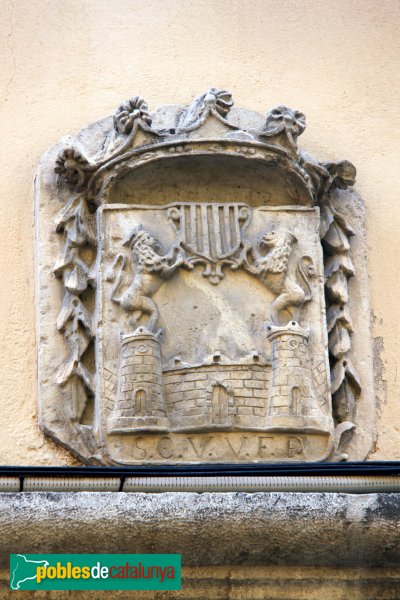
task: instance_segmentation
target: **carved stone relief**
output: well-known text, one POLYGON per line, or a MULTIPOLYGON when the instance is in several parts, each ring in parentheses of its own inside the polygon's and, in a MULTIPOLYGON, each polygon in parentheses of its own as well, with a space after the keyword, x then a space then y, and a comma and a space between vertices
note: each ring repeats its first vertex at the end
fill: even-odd
MULTIPOLYGON (((357 405, 365 392, 352 353, 353 322, 350 315, 348 281, 354 274, 349 238, 356 233, 338 204, 338 191, 354 185, 355 169, 348 161, 320 164, 297 148, 297 138, 305 129, 305 115, 283 106, 275 108, 263 119, 260 115, 235 108, 231 94, 212 88, 187 107, 163 106, 151 115, 145 101, 137 96, 122 104, 115 114, 56 146, 43 159, 37 183, 39 306, 38 336, 40 413, 42 430, 88 463, 114 464, 202 462, 303 461, 345 460, 349 454, 342 449, 357 427, 357 405)), ((364 381, 368 384, 368 357, 362 357, 364 381)), ((360 459, 363 451, 354 447, 353 456, 360 459)), ((370 404, 363 402, 362 411, 371 413, 370 404)))

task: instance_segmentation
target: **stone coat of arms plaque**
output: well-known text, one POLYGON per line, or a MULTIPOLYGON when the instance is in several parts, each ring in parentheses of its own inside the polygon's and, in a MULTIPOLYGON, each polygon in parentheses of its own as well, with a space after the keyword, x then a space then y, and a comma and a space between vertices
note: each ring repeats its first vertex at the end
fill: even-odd
POLYGON ((354 232, 346 216, 337 209, 336 192, 354 184, 355 169, 348 161, 320 164, 297 148, 297 138, 305 128, 305 115, 282 106, 272 110, 264 120, 259 114, 234 108, 230 93, 212 88, 187 107, 165 106, 150 116, 144 100, 136 96, 122 105, 110 119, 99 122, 73 139, 65 140, 45 156, 38 179, 39 371, 40 416, 43 430, 88 463, 121 465, 163 463, 301 461, 344 460, 343 440, 354 432, 357 400, 362 392, 360 376, 350 354, 353 325, 349 309, 348 279, 354 274, 349 241, 354 232))

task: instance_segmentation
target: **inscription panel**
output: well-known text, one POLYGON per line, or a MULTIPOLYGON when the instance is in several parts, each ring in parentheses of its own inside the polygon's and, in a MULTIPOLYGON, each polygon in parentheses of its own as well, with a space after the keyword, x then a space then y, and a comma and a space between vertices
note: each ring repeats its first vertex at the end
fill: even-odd
POLYGON ((109 438, 108 443, 114 459, 122 464, 140 463, 155 464, 160 462, 174 464, 184 461, 189 463, 208 462, 218 463, 223 462, 263 462, 286 461, 313 461, 315 457, 322 458, 329 452, 326 435, 287 434, 283 433, 247 434, 237 432, 184 435, 179 434, 149 435, 136 435, 120 437, 113 436, 109 438))

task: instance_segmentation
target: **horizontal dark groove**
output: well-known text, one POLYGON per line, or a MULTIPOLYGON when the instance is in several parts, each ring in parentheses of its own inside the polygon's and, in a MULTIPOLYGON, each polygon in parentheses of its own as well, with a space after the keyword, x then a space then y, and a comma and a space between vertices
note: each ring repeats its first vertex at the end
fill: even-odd
POLYGON ((302 463, 226 464, 167 465, 113 466, 94 466, 72 467, 40 466, 0 466, 0 477, 10 476, 21 477, 122 477, 171 477, 182 476, 198 477, 227 476, 338 476, 365 476, 400 475, 400 461, 372 461, 370 462, 327 463, 302 463))

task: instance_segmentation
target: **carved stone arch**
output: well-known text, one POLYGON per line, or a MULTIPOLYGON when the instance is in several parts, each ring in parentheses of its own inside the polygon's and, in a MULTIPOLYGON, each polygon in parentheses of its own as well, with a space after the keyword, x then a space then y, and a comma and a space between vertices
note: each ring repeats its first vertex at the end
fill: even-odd
MULTIPOLYGON (((183 431, 207 431, 208 384, 221 369, 235 399, 225 431, 233 438, 238 430, 272 431, 280 448, 286 432, 307 437, 311 460, 364 458, 372 444, 374 408, 367 320, 355 312, 351 315, 351 290, 368 308, 361 236, 362 204, 354 191, 355 169, 350 162, 320 163, 298 148, 297 139, 306 126, 304 114, 280 105, 264 116, 235 107, 230 92, 212 88, 185 107, 167 106, 150 113, 143 98, 136 96, 121 104, 113 115, 55 146, 43 159, 37 181, 39 313, 39 376, 41 425, 45 433, 72 450, 82 461, 106 464, 135 463, 130 445, 136 431, 169 432, 177 445, 183 444, 183 431), (178 309, 172 306, 163 291, 167 282, 192 302, 201 326, 196 331, 198 343, 192 341, 178 309), (147 415, 139 420, 125 418, 125 395, 142 386, 148 393, 147 415), (290 416, 289 375, 294 378, 293 386, 303 389, 307 404, 293 421, 290 416), (301 342, 297 349, 285 347, 291 317, 301 342), (340 447, 341 434, 355 432, 345 453, 340 447), (93 422, 87 422, 87 398, 94 398, 93 422), (135 350, 144 338, 151 351, 140 357, 135 350), (355 272, 350 243, 356 248, 357 279, 348 284, 355 272), (241 303, 233 288, 242 285, 241 303), (215 306, 220 306, 220 320, 215 320, 215 306), (58 368, 55 380, 51 374, 56 360, 58 368), (54 263, 54 252, 59 248, 59 260, 54 263), (276 308, 264 315, 265 305, 276 308), (270 317, 273 329, 265 331, 270 317), (358 282, 365 282, 362 296, 358 282), (65 295, 60 307, 60 289, 65 295), (151 280, 146 291, 143 282, 151 280)), ((182 449, 182 460, 191 460, 188 446, 182 449)), ((272 455, 269 460, 286 460, 294 457, 272 455)), ((248 460, 257 461, 259 456, 249 454, 248 460)))
MULTIPOLYGON (((312 194, 301 169, 288 155, 279 148, 269 148, 255 142, 221 140, 217 144, 214 140, 188 141, 177 145, 172 142, 150 152, 126 157, 99 170, 89 183, 89 192, 93 203, 97 205, 119 201, 121 182, 129 178, 131 188, 136 190, 148 189, 150 182, 158 182, 161 187, 165 187, 165 181, 170 185, 178 185, 182 177, 182 171, 190 171, 193 183, 198 185, 211 171, 214 186, 224 185, 232 193, 239 185, 245 189, 250 181, 255 189, 252 198, 248 199, 248 204, 257 206, 267 202, 271 205, 296 205, 313 206, 312 194), (268 189, 268 196, 263 198, 264 191, 268 189)), ((140 203, 146 202, 140 198, 140 203)))
POLYGON ((228 426, 233 423, 233 417, 235 414, 235 400, 232 385, 226 380, 218 377, 210 383, 208 390, 209 416, 211 426, 219 426, 223 425, 228 426))
POLYGON ((292 414, 298 414, 301 412, 299 406, 300 408, 301 396, 301 388, 296 385, 291 387, 291 410, 292 414))
POLYGON ((214 386, 213 389, 211 399, 211 419, 213 424, 227 424, 228 418, 228 392, 225 386, 219 383, 214 386))
POLYGON ((133 394, 134 400, 135 412, 135 416, 145 416, 147 412, 147 393, 143 386, 135 389, 133 394))

